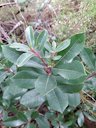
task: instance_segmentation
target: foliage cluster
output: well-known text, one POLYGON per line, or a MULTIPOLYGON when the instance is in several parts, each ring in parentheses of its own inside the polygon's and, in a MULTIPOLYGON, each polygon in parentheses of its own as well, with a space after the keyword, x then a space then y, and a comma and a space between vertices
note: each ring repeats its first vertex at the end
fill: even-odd
POLYGON ((50 40, 48 37, 48 33, 46 30, 40 31, 34 31, 31 26, 28 26, 25 31, 25 34, 27 42, 26 44, 22 44, 17 42, 10 43, 6 45, 0 44, 0 59, 1 57, 0 66, 0 86, 1 90, 0 97, 0 114, 1 124, 10 127, 16 127, 24 125, 24 127, 29 128, 37 128, 35 127, 43 128, 47 127, 48 128, 52 127, 57 128, 62 127, 60 128, 65 128, 82 126, 84 122, 84 116, 86 116, 86 112, 82 112, 77 110, 77 112, 71 116, 65 116, 74 112, 75 108, 80 104, 80 91, 89 89, 85 85, 94 86, 95 79, 89 79, 94 77, 96 73, 91 73, 96 70, 96 57, 89 48, 85 48, 84 44, 85 40, 85 37, 83 33, 77 34, 71 37, 63 42, 59 43, 54 41, 50 42, 50 40))
MULTIPOLYGON (((26 43, 21 43, 16 40, 10 42, 6 45, 0 42, 0 125, 8 127, 13 127, 36 128, 73 128, 84 127, 83 125, 86 117, 92 121, 96 122, 96 113, 95 115, 96 107, 96 86, 96 56, 93 51, 89 48, 85 47, 85 33, 76 34, 65 40, 60 42, 60 41, 52 39, 48 34, 47 30, 34 31, 32 26, 28 26, 25 31, 26 43)), ((74 24, 74 19, 75 17, 79 16, 85 8, 81 11, 75 10, 74 17, 71 15, 70 11, 67 11, 67 15, 70 14, 69 17, 73 19, 73 22, 70 18, 71 23, 74 24)), ((59 26, 59 35, 63 29, 63 34, 69 32, 64 28, 59 26)), ((89 15, 86 14, 85 20, 89 17, 95 15, 95 10, 94 13, 88 13, 89 15)), ((22 5, 27 0, 17 0, 17 2, 22 5)), ((61 22, 57 22, 61 24, 61 26, 65 26, 61 22)), ((86 4, 90 1, 85 0, 86 4)), ((92 3, 92 5, 92 10, 94 7, 92 3)), ((72 33, 71 30, 69 35, 72 33)), ((46 0, 45 3, 49 1, 46 0)), ((43 9, 44 4, 42 4, 43 9)), ((62 15, 64 16, 62 10, 62 15)), ((55 28, 55 32, 57 32, 55 28)), ((58 19, 58 17, 55 18, 58 19)))

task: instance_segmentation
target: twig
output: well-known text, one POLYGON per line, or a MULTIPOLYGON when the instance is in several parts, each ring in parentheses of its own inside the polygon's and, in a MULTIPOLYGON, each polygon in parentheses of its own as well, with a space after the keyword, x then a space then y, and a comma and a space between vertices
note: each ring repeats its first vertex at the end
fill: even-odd
POLYGON ((91 77, 96 77, 96 72, 94 72, 86 78, 87 80, 93 78, 91 77))
POLYGON ((23 25, 23 22, 21 21, 17 23, 9 33, 9 35, 16 29, 20 26, 23 25))
POLYGON ((16 2, 12 2, 8 3, 0 4, 0 8, 4 6, 12 5, 16 5, 16 2))
POLYGON ((10 40, 10 38, 6 32, 4 31, 3 26, 2 28, 0 24, 0 31, 8 42, 9 38, 10 40))
POLYGON ((27 23, 24 16, 23 15, 21 11, 21 9, 18 3, 16 3, 16 5, 17 9, 18 7, 19 13, 21 16, 25 24, 26 27, 27 23))
POLYGON ((83 90, 82 92, 85 94, 95 102, 96 102, 96 100, 90 95, 85 91, 83 90))

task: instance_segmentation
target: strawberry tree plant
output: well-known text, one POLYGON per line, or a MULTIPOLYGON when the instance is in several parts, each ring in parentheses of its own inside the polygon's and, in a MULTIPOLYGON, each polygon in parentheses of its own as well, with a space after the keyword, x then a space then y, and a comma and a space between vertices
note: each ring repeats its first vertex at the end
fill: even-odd
MULTIPOLYGON (((68 121, 66 121, 66 113, 74 112, 74 110, 80 103, 80 92, 84 86, 90 73, 86 70, 88 65, 92 70, 95 70, 95 55, 88 49, 84 47, 85 37, 83 33, 77 34, 62 42, 58 43, 54 41, 50 42, 47 31, 45 30, 39 32, 33 30, 31 26, 28 26, 25 31, 26 40, 26 44, 22 44, 17 42, 14 42, 10 44, 5 45, 0 42, 0 121, 1 126, 13 127, 17 127, 21 126, 25 128, 52 128, 50 127, 59 128, 63 128, 74 127, 72 123, 77 121, 73 117, 68 121)), ((84 120, 84 116, 81 112, 78 117, 78 124, 81 125, 84 120)))

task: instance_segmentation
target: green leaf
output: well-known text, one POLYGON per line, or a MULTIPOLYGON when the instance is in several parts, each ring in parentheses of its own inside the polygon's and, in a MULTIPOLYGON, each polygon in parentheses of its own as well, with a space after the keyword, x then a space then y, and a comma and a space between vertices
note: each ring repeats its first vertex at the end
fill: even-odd
POLYGON ((84 46, 85 37, 83 33, 79 34, 77 34, 71 37, 71 42, 69 47, 63 51, 63 56, 61 60, 62 61, 63 60, 65 62, 71 62, 82 50, 84 46))
POLYGON ((10 127, 18 127, 25 123, 25 122, 14 117, 10 118, 6 120, 3 122, 5 126, 10 127))
POLYGON ((0 60, 2 57, 2 45, 3 45, 0 41, 0 60))
POLYGON ((6 82, 8 85, 19 86, 19 87, 29 89, 34 88, 34 86, 36 79, 37 78, 39 74, 33 71, 21 71, 19 72, 7 81, 6 82))
POLYGON ((50 127, 49 123, 47 119, 41 116, 38 118, 36 118, 37 123, 39 127, 40 128, 50 128, 50 127))
POLYGON ((17 96, 19 96, 23 94, 28 90, 20 88, 17 86, 10 85, 12 86, 8 86, 4 88, 3 93, 3 99, 8 100, 9 100, 17 96))
POLYGON ((94 70, 95 68, 95 62, 96 58, 94 54, 91 49, 87 48, 85 48, 81 51, 80 55, 83 61, 90 69, 94 70))
POLYGON ((80 103, 80 94, 79 93, 75 93, 73 94, 68 94, 68 99, 69 105, 73 107, 77 107, 80 103))
POLYGON ((19 111, 18 110, 16 114, 18 114, 16 116, 17 118, 23 120, 21 121, 27 122, 28 121, 26 116, 25 116, 24 112, 19 111))
POLYGON ((58 86, 57 84, 58 88, 59 88, 65 93, 76 93, 81 91, 84 85, 85 84, 75 84, 71 85, 62 83, 64 84, 59 84, 58 82, 58 86))
POLYGON ((84 79, 83 77, 83 82, 81 79, 79 80, 80 79, 71 80, 67 80, 62 77, 58 76, 56 77, 57 85, 64 93, 75 93, 80 92, 84 85, 84 84, 81 83, 81 81, 82 81, 83 83, 84 79))
POLYGON ((52 45, 53 52, 56 48, 57 46, 57 45, 55 41, 53 41, 51 45, 52 45))
POLYGON ((25 64, 23 65, 26 67, 32 67, 40 69, 44 68, 44 66, 40 64, 35 61, 31 60, 30 60, 25 64))
POLYGON ((58 82, 58 83, 67 85, 71 86, 69 85, 75 85, 73 86, 83 84, 86 77, 84 76, 82 76, 78 78, 74 79, 69 79, 71 80, 67 79, 62 78, 64 77, 58 76, 57 75, 56 79, 58 82))
POLYGON ((47 50, 50 52, 52 52, 52 47, 50 42, 46 42, 44 46, 46 49, 47 50))
POLYGON ((20 55, 21 56, 17 59, 16 64, 18 67, 21 67, 28 62, 31 58, 31 57, 35 56, 31 53, 22 53, 24 54, 20 55))
POLYGON ((10 62, 15 63, 18 58, 20 55, 20 53, 14 49, 11 48, 7 45, 3 45, 2 48, 3 53, 5 58, 10 61, 10 62))
POLYGON ((4 64, 3 66, 0 62, 0 70, 3 69, 4 69, 4 64))
MULTIPOLYGON (((38 118, 39 114, 40 113, 36 110, 32 110, 31 113, 31 118, 33 119, 38 118)), ((45 98, 43 97, 42 97, 43 99, 45 98)))
POLYGON ((55 56, 51 59, 56 60, 58 60, 62 57, 58 55, 59 56, 55 56))
POLYGON ((28 26, 25 31, 25 35, 29 46, 32 47, 34 47, 35 44, 34 33, 32 26, 28 26))
POLYGON ((70 63, 58 63, 60 64, 55 67, 57 68, 53 68, 53 72, 54 74, 58 74, 64 78, 69 80, 72 79, 77 79, 83 76, 85 80, 86 73, 85 75, 85 73, 83 65, 78 61, 74 61, 70 63))
POLYGON ((55 77, 51 75, 50 76, 44 75, 40 75, 36 81, 35 83, 35 87, 38 92, 42 95, 46 95, 50 92, 56 88, 57 84, 55 77))
POLYGON ((0 71, 0 83, 3 82, 4 78, 5 79, 7 75, 7 73, 3 71, 0 71))
POLYGON ((47 41, 48 34, 46 30, 43 30, 39 35, 37 38, 36 44, 37 43, 39 49, 41 50, 44 46, 44 45, 47 41))
POLYGON ((49 93, 47 94, 47 98, 50 108, 56 111, 63 113, 66 108, 68 105, 68 99, 67 94, 65 94, 58 88, 55 89, 49 93))
POLYGON ((45 100, 43 96, 40 96, 39 92, 38 94, 36 90, 32 90, 30 91, 29 91, 25 94, 23 96, 20 101, 20 103, 29 108, 33 108, 41 105, 45 100))
POLYGON ((78 120, 77 121, 79 126, 82 127, 84 123, 84 116, 82 112, 79 114, 78 120))
POLYGON ((67 48, 70 44, 70 39, 68 39, 58 45, 55 51, 58 52, 62 51, 67 48))
POLYGON ((28 52, 30 50, 28 46, 24 44, 18 43, 15 42, 15 43, 10 44, 9 46, 10 48, 14 48, 18 51, 28 52))

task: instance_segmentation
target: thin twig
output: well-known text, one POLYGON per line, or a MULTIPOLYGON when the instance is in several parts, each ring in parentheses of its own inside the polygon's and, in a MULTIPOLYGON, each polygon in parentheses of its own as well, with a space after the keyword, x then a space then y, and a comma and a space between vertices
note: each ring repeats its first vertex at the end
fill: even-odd
POLYGON ((96 77, 96 72, 94 72, 86 78, 88 80, 92 78, 92 77, 96 77))
POLYGON ((24 16, 23 15, 21 11, 21 9, 18 3, 16 3, 16 7, 18 8, 19 12, 19 13, 21 16, 21 17, 23 20, 25 24, 26 27, 27 23, 24 16))
POLYGON ((85 91, 83 90, 82 92, 85 94, 95 102, 96 102, 96 100, 90 95, 85 91))
POLYGON ((8 3, 0 4, 0 8, 5 6, 12 5, 16 5, 16 2, 12 2, 8 3))
POLYGON ((9 35, 13 32, 15 32, 13 31, 19 27, 19 26, 23 25, 23 22, 21 21, 19 21, 13 28, 9 33, 9 35))
POLYGON ((10 40, 10 38, 6 32, 4 31, 3 26, 2 28, 0 24, 0 31, 8 42, 9 38, 10 40))

